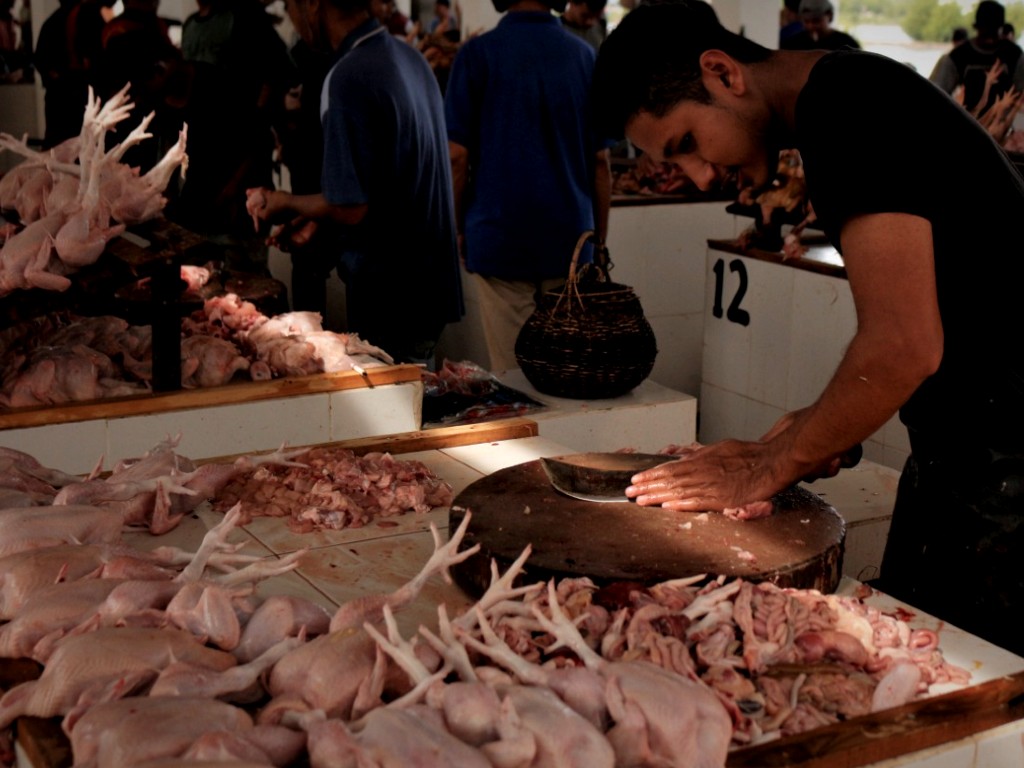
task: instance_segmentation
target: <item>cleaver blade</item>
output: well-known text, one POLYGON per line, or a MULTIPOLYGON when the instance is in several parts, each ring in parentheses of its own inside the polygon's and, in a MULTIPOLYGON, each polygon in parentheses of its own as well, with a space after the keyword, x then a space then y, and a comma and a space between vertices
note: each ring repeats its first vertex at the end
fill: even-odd
POLYGON ((632 476, 637 473, 671 461, 677 457, 661 454, 631 453, 604 453, 590 452, 541 458, 542 466, 552 486, 559 492, 576 499, 594 502, 631 502, 625 495, 625 488, 630 485, 632 476))

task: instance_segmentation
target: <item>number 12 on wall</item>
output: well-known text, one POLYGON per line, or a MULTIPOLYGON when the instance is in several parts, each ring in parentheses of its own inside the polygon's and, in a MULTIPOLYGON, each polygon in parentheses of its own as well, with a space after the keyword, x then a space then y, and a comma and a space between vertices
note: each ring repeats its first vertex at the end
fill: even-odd
POLYGON ((715 292, 712 313, 717 318, 725 317, 728 321, 745 326, 750 325, 750 314, 740 306, 748 288, 748 276, 744 262, 739 259, 732 260, 729 264, 729 271, 738 276, 738 286, 732 296, 727 308, 723 311, 723 296, 725 289, 725 259, 717 259, 713 267, 715 278, 715 292))

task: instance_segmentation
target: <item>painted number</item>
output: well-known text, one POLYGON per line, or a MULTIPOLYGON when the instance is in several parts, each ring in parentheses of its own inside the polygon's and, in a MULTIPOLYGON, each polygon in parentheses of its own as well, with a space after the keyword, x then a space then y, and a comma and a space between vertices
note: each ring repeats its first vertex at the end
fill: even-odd
MULTIPOLYGON (((729 263, 729 271, 738 276, 739 284, 724 314, 725 318, 730 321, 747 327, 750 322, 750 313, 740 307, 748 286, 748 277, 744 263, 739 259, 735 259, 729 263)), ((713 315, 718 318, 723 318, 723 298, 725 279, 725 263, 723 259, 718 259, 715 263, 713 269, 715 276, 715 293, 713 309, 713 315)))

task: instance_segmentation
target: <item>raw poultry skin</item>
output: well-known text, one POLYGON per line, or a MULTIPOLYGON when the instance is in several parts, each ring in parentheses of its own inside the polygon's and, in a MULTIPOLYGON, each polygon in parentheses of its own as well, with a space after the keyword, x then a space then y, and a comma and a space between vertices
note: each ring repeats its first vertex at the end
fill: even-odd
POLYGON ((236 662, 230 653, 207 647, 189 632, 168 628, 101 628, 89 633, 70 637, 60 643, 38 679, 22 683, 8 690, 0 700, 0 728, 7 727, 18 717, 26 715, 48 717, 67 714, 84 696, 97 698, 126 696, 154 679, 159 671, 174 660, 183 661, 220 670, 233 666, 236 662))
POLYGON ((0 509, 0 557, 31 549, 69 543, 112 544, 120 540, 123 523, 121 516, 117 511, 86 505, 68 505, 64 506, 40 506, 0 509))
POLYGON ((246 731, 253 728, 253 719, 243 709, 227 703, 205 698, 134 697, 92 705, 79 716, 65 718, 65 729, 70 740, 76 768, 110 768, 135 766, 147 760, 181 754, 206 732, 217 730, 232 731, 246 731))
POLYGON ((267 709, 268 717, 281 717, 291 708, 301 711, 321 710, 330 717, 352 719, 379 705, 384 682, 379 670, 375 669, 379 655, 375 640, 362 629, 365 623, 380 625, 384 622, 384 609, 397 610, 414 600, 428 579, 436 573, 447 574, 447 569, 473 555, 480 549, 478 544, 462 552, 458 551, 471 517, 469 513, 447 542, 443 542, 435 525, 430 523, 435 549, 428 561, 417 575, 390 595, 367 596, 342 605, 332 617, 329 633, 316 638, 286 655, 272 670, 267 688, 276 700, 267 709))

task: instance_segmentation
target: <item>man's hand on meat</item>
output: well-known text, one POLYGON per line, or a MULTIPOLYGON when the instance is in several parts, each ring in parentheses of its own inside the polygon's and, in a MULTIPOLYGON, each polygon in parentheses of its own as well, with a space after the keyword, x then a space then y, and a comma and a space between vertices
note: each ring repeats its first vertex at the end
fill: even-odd
POLYGON ((773 477, 765 456, 766 444, 728 440, 695 449, 681 458, 633 476, 632 483, 626 490, 626 495, 642 506, 660 506, 681 511, 718 511, 741 506, 748 502, 769 498, 778 490, 779 482, 773 477))
POLYGON ((657 505, 683 511, 721 510, 767 499, 800 479, 831 476, 844 464, 844 454, 883 425, 937 367, 941 359, 943 335, 934 290, 935 275, 931 259, 931 227, 926 220, 906 214, 872 214, 851 218, 842 228, 842 240, 846 248, 848 274, 858 312, 858 330, 827 387, 814 405, 785 416, 758 442, 728 440, 697 449, 678 460, 635 475, 625 494, 643 506, 657 505), (902 254, 902 261, 891 257, 895 251, 902 254))

